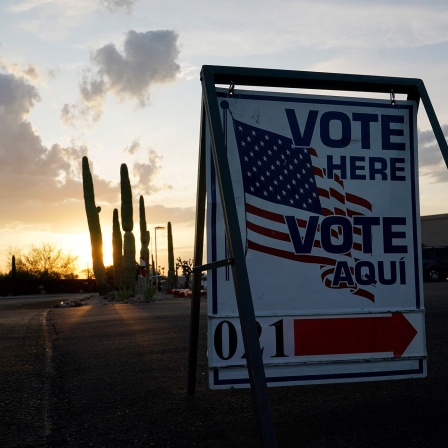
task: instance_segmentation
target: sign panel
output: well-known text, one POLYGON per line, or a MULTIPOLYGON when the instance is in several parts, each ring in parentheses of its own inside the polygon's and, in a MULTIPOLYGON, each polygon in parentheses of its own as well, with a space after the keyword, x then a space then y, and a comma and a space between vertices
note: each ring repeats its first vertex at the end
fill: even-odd
MULTIPOLYGON (((409 101, 392 102, 381 100, 243 91, 230 95, 227 90, 216 88, 241 233, 245 245, 245 254, 267 382, 270 386, 417 377, 426 376, 426 357, 419 215, 416 122, 417 103, 409 101)), ((211 271, 208 276, 209 382, 211 388, 250 387, 231 271, 229 267, 211 271)), ((224 259, 228 254, 221 204, 216 181, 209 138, 207 134, 207 240, 208 262, 224 259)))

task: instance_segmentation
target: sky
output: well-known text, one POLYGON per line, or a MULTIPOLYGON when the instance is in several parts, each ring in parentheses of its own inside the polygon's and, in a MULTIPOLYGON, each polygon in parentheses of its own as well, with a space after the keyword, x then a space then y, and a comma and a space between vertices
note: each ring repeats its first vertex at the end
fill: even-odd
MULTIPOLYGON (((49 242, 78 257, 80 269, 91 267, 91 249, 83 198, 81 159, 87 155, 93 176, 96 202, 102 209, 100 215, 106 266, 112 264, 112 211, 120 207, 120 165, 125 162, 129 170, 134 200, 134 233, 139 251, 138 198, 143 194, 152 249, 155 244, 154 227, 172 224, 175 258, 193 258, 201 93, 200 71, 203 64, 419 78, 423 80, 444 133, 448 136, 448 4, 443 0, 396 0, 327 0, 229 0, 224 2, 209 0, 2 0, 0 9, 0 271, 9 271, 7 249, 16 248, 26 252, 32 245, 49 242)), ((448 174, 423 106, 418 112, 418 130, 421 215, 448 213, 448 174)), ((159 228, 156 235, 159 266, 167 267, 167 231, 159 228)))

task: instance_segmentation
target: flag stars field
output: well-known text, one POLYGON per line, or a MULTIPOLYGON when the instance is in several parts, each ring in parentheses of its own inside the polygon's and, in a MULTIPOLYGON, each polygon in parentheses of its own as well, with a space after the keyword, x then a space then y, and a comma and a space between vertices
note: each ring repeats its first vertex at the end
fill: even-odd
POLYGON ((298 148, 295 148, 291 139, 281 136, 272 132, 264 132, 264 139, 257 144, 248 140, 249 135, 258 135, 258 129, 243 123, 238 123, 237 129, 239 137, 240 158, 242 165, 243 181, 246 185, 246 190, 255 196, 281 204, 320 212, 320 202, 318 196, 310 186, 315 182, 308 182, 299 194, 295 178, 301 179, 301 175, 298 170, 309 179, 313 178, 312 166, 308 152, 304 150, 297 156, 298 148), (276 167, 282 167, 281 172, 276 172, 276 167), (289 146, 293 147, 293 151, 289 150, 289 146))

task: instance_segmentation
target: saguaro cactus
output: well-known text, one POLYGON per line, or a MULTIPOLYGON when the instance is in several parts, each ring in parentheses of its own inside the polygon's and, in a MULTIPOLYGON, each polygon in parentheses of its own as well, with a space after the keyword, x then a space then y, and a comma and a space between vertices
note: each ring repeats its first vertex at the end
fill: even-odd
POLYGON ((128 171, 126 164, 122 164, 120 168, 121 190, 121 209, 122 227, 124 232, 124 242, 123 247, 124 251, 123 258, 123 286, 130 290, 134 291, 135 282, 136 262, 135 257, 136 253, 135 246, 135 239, 132 232, 133 228, 133 215, 132 194, 128 171))
POLYGON ((118 214, 118 209, 113 209, 113 231, 112 236, 113 258, 114 282, 115 288, 121 288, 123 285, 123 243, 118 214))
POLYGON ((141 245, 140 256, 144 259, 146 263, 147 269, 149 269, 149 252, 150 234, 147 228, 144 199, 143 196, 140 196, 139 203, 140 230, 140 235, 141 245))
POLYGON ((125 232, 133 230, 133 214, 132 193, 127 166, 123 163, 120 168, 120 176, 121 184, 120 182, 121 192, 121 209, 122 227, 125 232))
POLYGON ((135 248, 135 238, 132 232, 124 232, 123 253, 123 285, 127 290, 134 291, 135 287, 135 278, 137 266, 135 258, 136 253, 135 248))
POLYGON ((85 207, 90 235, 92 254, 92 264, 98 290, 99 294, 106 294, 108 289, 103 259, 103 248, 102 235, 99 217, 99 212, 101 211, 101 207, 96 207, 95 200, 93 182, 87 157, 85 155, 82 159, 82 166, 83 188, 85 207))
POLYGON ((11 275, 13 279, 16 279, 17 274, 16 265, 16 260, 14 255, 13 254, 12 258, 11 275))
POLYGON ((176 281, 177 281, 175 273, 174 255, 173 242, 172 231, 172 227, 171 222, 168 222, 167 228, 168 232, 168 278, 167 280, 169 289, 170 288, 172 288, 176 286, 176 281))

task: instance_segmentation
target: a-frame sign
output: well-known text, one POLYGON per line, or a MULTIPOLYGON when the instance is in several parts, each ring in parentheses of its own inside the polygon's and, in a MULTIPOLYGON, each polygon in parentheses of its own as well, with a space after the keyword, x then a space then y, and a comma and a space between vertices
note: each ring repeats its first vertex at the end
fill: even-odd
MULTIPOLYGON (((421 98, 447 166, 448 147, 423 83, 418 79, 209 66, 203 66, 201 74, 203 92, 200 141, 194 271, 210 270, 208 285, 209 381, 212 388, 251 387, 260 437, 263 446, 275 446, 275 435, 266 386, 424 377, 426 373, 426 354, 418 194, 417 109, 421 98), (281 91, 277 88, 384 93, 391 99, 308 95, 281 91), (202 261, 207 198, 207 236, 208 264, 202 261), (265 87, 256 91, 239 90, 241 86, 265 87), (396 95, 407 95, 405 100, 394 99, 396 95)), ((194 277, 191 317, 188 392, 191 396, 195 389, 200 302, 200 274, 194 277)))

